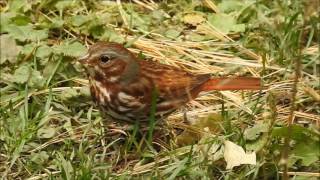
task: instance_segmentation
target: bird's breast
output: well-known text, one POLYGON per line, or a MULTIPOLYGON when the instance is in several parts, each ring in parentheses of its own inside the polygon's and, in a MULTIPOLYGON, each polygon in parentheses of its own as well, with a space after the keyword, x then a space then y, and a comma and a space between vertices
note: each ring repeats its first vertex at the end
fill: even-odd
POLYGON ((112 118, 116 120, 131 121, 142 118, 146 113, 144 110, 147 105, 141 102, 141 97, 137 96, 127 91, 125 91, 115 84, 102 83, 98 81, 92 80, 90 82, 90 86, 91 94, 93 99, 100 108, 104 114, 106 114, 112 118))

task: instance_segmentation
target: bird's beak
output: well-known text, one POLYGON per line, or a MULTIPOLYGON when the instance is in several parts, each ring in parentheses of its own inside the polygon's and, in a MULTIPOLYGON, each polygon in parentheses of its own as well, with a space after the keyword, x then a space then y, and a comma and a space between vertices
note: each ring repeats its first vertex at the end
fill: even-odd
POLYGON ((90 55, 88 52, 87 54, 86 54, 83 56, 79 58, 78 57, 78 61, 82 64, 88 64, 88 59, 90 55))

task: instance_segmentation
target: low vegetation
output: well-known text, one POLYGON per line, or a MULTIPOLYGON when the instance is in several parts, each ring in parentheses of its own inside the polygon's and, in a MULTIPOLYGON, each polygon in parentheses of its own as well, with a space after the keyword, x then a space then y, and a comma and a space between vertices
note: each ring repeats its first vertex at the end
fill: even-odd
POLYGON ((127 1, 63 0, 59 1, 47 0, 6 0, 0 2, 1 13, 0 30, 1 50, 0 69, 0 176, 6 179, 57 179, 141 179, 154 177, 158 179, 280 179, 280 177, 298 179, 319 179, 319 171, 319 138, 320 108, 319 82, 320 74, 319 47, 320 37, 319 0, 273 1, 236 0, 232 1, 206 0, 169 1, 137 0, 127 1), (116 125, 110 126, 100 114, 90 98, 86 74, 76 59, 85 54, 89 45, 99 40, 122 43, 140 57, 183 68, 195 73, 210 73, 214 76, 250 76, 261 77, 267 89, 259 91, 231 91, 215 92, 204 94, 173 114, 160 126, 156 127, 153 138, 149 138, 147 134, 140 132, 138 125, 124 127, 116 125), (239 146, 231 154, 241 157, 241 151, 257 154, 254 165, 235 160, 239 165, 230 166, 226 149, 231 142, 239 146))

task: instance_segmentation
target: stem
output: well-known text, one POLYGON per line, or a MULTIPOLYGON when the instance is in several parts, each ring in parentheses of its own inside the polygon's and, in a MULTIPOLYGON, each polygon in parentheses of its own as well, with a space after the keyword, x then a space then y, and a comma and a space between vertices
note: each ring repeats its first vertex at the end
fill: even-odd
MULTIPOLYGON (((288 172, 288 159, 290 148, 290 143, 292 131, 292 125, 294 121, 294 112, 296 108, 296 103, 295 105, 296 99, 297 91, 297 86, 299 81, 301 69, 301 49, 299 45, 297 50, 298 52, 297 58, 295 60, 295 71, 294 82, 292 88, 292 92, 290 109, 290 113, 288 119, 288 128, 284 144, 283 153, 281 161, 283 166, 283 176, 282 176, 284 180, 288 180, 289 179, 288 172)), ((297 42, 300 43, 300 41, 297 42)))

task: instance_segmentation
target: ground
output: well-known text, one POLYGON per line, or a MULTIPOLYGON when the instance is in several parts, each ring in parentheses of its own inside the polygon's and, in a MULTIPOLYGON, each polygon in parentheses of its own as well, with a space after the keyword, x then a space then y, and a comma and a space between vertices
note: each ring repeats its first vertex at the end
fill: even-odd
POLYGON ((83 179, 141 179, 153 177, 167 179, 262 179, 290 178, 299 179, 319 179, 319 135, 320 109, 319 80, 320 72, 319 49, 319 4, 318 0, 270 1, 236 0, 232 1, 205 0, 171 1, 136 0, 130 1, 80 1, 72 0, 50 1, 7 0, 0 2, 1 11, 0 108, 0 176, 6 179, 40 179, 44 178, 83 179), (83 68, 76 59, 85 54, 88 46, 98 41, 116 42, 123 44, 139 57, 182 68, 194 73, 208 73, 214 76, 249 76, 260 77, 267 88, 260 91, 234 91, 212 92, 204 94, 167 118, 167 120, 153 132, 141 132, 138 126, 110 126, 111 120, 106 120, 92 101, 88 89, 88 81, 83 68), (255 165, 241 161, 239 157, 247 157, 251 153, 256 155, 255 165), (230 167, 233 154, 238 165, 230 167))

